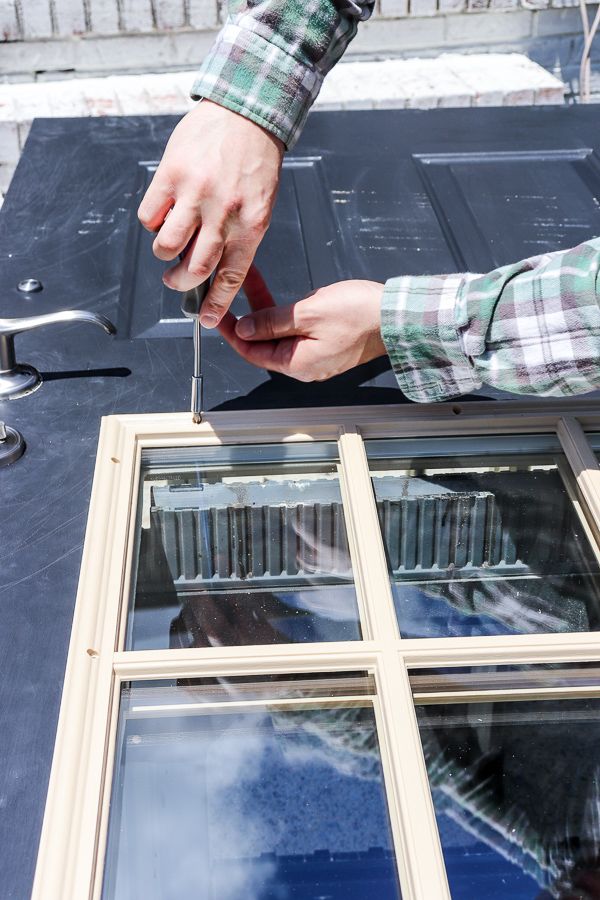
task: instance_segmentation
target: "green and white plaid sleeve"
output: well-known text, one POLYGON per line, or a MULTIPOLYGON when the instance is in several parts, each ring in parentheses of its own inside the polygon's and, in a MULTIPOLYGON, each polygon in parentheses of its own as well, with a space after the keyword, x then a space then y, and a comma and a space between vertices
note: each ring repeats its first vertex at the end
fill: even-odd
POLYGON ((340 58, 356 32, 359 19, 368 17, 375 0, 229 0, 226 23, 209 54, 205 59, 192 89, 193 99, 206 98, 245 116, 275 134, 289 148, 295 143, 326 74, 340 58))
POLYGON ((483 275, 406 276, 388 280, 383 294, 381 331, 401 390, 411 399, 418 402, 441 401, 479 388, 485 384, 513 393, 549 396, 566 396, 600 389, 600 310, 597 290, 600 261, 600 237, 572 249, 530 258, 483 275))

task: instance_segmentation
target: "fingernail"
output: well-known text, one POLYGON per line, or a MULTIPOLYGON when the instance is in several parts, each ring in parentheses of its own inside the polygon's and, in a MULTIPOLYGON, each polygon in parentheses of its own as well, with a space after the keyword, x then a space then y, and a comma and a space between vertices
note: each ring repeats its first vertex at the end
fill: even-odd
POLYGON ((217 321, 218 321, 216 316, 212 314, 206 314, 202 316, 200 320, 202 325, 207 328, 213 328, 217 325, 217 321))
POLYGON ((250 318, 241 318, 237 323, 236 330, 239 336, 244 338, 248 338, 254 335, 256 331, 256 327, 254 321, 250 318))

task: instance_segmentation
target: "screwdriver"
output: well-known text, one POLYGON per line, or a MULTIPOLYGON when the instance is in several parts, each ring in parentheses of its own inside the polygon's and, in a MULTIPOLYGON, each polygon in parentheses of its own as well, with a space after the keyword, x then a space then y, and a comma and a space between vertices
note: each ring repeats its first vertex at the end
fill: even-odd
POLYGON ((203 387, 200 314, 202 304, 208 292, 210 279, 198 286, 182 294, 181 308, 184 315, 193 320, 193 369, 191 391, 191 411, 194 424, 200 424, 202 420, 203 394, 203 387))

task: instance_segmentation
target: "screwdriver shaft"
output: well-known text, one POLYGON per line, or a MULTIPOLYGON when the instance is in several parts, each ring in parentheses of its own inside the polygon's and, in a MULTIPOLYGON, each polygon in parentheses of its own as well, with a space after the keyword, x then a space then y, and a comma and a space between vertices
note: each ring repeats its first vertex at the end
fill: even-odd
POLYGON ((199 316, 193 317, 193 345, 194 359, 192 380, 191 403, 191 410, 194 424, 200 424, 202 420, 203 394, 203 381, 201 361, 201 329, 199 316))

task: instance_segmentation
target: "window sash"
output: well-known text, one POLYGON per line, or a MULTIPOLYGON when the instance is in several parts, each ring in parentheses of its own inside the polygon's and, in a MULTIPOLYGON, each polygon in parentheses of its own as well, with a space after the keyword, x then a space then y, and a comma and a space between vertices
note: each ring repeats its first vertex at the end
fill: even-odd
MULTIPOLYGON (((584 432, 600 430, 600 401, 575 399, 566 401, 508 402, 418 406, 259 411, 210 414, 201 426, 193 426, 189 415, 116 416, 103 419, 55 751, 33 893, 34 900, 56 896, 69 900, 100 897, 121 683, 133 680, 204 676, 369 671, 376 680, 377 696, 373 697, 386 790, 404 900, 450 898, 409 680, 410 668, 546 662, 572 662, 600 659, 600 633, 539 634, 469 638, 402 639, 399 633, 364 443, 366 439, 470 436, 534 434, 557 436, 566 458, 561 474, 600 560, 600 467, 584 432), (195 449, 218 444, 257 443, 257 434, 263 443, 338 441, 340 481, 364 638, 360 641, 317 644, 202 648, 185 650, 123 651, 134 552, 141 456, 145 449, 174 447, 195 449)), ((527 699, 561 697, 562 687, 530 687, 527 699)), ((515 690, 492 689, 494 699, 518 698, 515 690)), ((600 695, 600 686, 590 685, 585 694, 600 695)), ((450 691, 445 702, 461 696, 450 691)), ((469 700, 482 692, 469 691, 469 700)))

